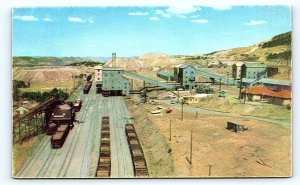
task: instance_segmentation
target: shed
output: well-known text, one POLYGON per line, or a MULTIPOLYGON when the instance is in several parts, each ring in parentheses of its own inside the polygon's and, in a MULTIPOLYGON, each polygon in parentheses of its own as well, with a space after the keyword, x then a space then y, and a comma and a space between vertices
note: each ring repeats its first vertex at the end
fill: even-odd
POLYGON ((244 63, 241 67, 241 77, 244 78, 254 79, 267 78, 267 66, 263 64, 257 63, 244 63))
POLYGON ((243 92, 247 97, 248 100, 253 101, 265 101, 274 104, 284 106, 290 106, 291 104, 291 91, 289 90, 285 90, 277 92, 261 86, 262 87, 253 87, 249 89, 244 89, 243 92))
POLYGON ((256 82, 256 84, 261 85, 263 85, 274 91, 291 90, 291 82, 289 81, 278 80, 266 78, 263 78, 256 82))
POLYGON ((195 104, 199 103, 199 99, 197 97, 191 96, 186 96, 184 97, 183 98, 183 103, 188 104, 195 104))

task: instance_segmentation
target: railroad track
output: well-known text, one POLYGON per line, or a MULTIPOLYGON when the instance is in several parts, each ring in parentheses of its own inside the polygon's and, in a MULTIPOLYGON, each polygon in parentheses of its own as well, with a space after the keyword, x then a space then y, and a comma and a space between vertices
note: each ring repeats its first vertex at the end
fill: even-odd
POLYGON ((108 116, 103 116, 102 119, 101 134, 99 152, 98 164, 97 166, 96 177, 110 177, 111 173, 111 157, 110 132, 110 120, 108 116))
MULTIPOLYGON (((80 133, 81 130, 83 126, 82 124, 79 124, 74 137, 68 150, 66 156, 63 161, 63 164, 60 169, 57 175, 57 177, 66 177, 67 175, 68 169, 69 171, 70 161, 72 160, 77 143, 80 133)), ((79 122, 85 117, 83 116, 88 117, 91 106, 90 106, 94 101, 94 97, 89 97, 87 101, 86 102, 85 108, 83 111, 79 120, 79 122)), ((86 99, 88 95, 89 94, 83 95, 85 94, 82 94, 85 98, 86 99)), ((92 86, 91 90, 93 90, 94 86, 92 86)), ((90 126, 88 127, 91 127, 91 123, 90 126)), ((82 166, 81 167, 82 169, 82 166)))
MULTIPOLYGON (((25 163, 20 171, 17 175, 19 177, 35 177, 34 175, 29 175, 36 163, 41 161, 35 160, 39 158, 40 158, 43 153, 43 151, 47 150, 50 146, 49 137, 46 136, 41 143, 37 148, 30 159, 25 163)), ((43 177, 47 172, 47 171, 51 165, 53 160, 55 156, 59 150, 55 149, 51 149, 49 153, 45 159, 44 157, 42 163, 38 166, 42 167, 38 170, 37 171, 35 167, 35 173, 37 173, 36 177, 43 177)), ((91 104, 92 102, 91 98, 88 99, 87 98, 87 95, 83 95, 83 93, 79 90, 74 99, 78 98, 78 96, 84 101, 87 99, 86 105, 87 104, 91 104)), ((71 149, 76 144, 75 140, 72 140, 72 144, 71 144, 68 152, 64 161, 66 161, 67 156, 70 155, 71 149)), ((82 120, 83 116, 87 113, 86 109, 82 111, 79 121, 82 120)), ((78 129, 76 131, 75 136, 78 136, 82 125, 80 124, 78 129)), ((60 174, 62 169, 64 165, 62 165, 59 171, 60 174)), ((89 105, 85 106, 89 108, 89 105)), ((62 163, 65 164, 65 163, 66 162, 62 163)))
POLYGON ((122 97, 109 97, 108 100, 108 104, 110 107, 110 109, 114 110, 114 114, 111 114, 112 120, 111 124, 112 124, 111 130, 112 134, 112 177, 133 177, 133 167, 131 161, 130 154, 124 131, 125 131, 125 125, 128 121, 124 119, 124 110, 121 105, 122 103, 122 97))

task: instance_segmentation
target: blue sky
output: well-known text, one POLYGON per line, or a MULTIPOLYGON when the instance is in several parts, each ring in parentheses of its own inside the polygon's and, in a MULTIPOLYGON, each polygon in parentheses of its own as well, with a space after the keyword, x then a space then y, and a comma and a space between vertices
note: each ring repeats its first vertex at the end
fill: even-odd
POLYGON ((19 8, 13 9, 12 17, 13 21, 12 26, 12 32, 13 44, 12 48, 13 56, 86 56, 101 57, 110 56, 112 52, 116 52, 118 56, 139 56, 147 52, 161 52, 172 55, 179 54, 202 54, 235 47, 249 46, 283 32, 291 31, 291 9, 286 6, 233 6, 213 8, 214 7, 190 6, 173 6, 169 7, 93 7, 79 8, 19 8))

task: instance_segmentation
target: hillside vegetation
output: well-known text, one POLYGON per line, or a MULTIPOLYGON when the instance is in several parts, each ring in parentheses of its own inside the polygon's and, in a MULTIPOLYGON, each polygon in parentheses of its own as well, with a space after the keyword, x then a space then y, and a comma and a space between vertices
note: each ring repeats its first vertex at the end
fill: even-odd
POLYGON ((291 32, 285 32, 287 33, 280 34, 275 36, 270 39, 251 46, 245 47, 236 48, 225 50, 210 53, 203 55, 209 59, 215 58, 223 60, 236 60, 251 61, 255 61, 268 64, 269 65, 285 65, 290 63, 291 59, 291 32))
POLYGON ((82 57, 38 57, 24 56, 20 56, 18 57, 13 57, 13 67, 26 67, 45 66, 73 66, 82 65, 89 66, 93 66, 99 63, 101 63, 101 61, 92 61, 91 59, 82 57))

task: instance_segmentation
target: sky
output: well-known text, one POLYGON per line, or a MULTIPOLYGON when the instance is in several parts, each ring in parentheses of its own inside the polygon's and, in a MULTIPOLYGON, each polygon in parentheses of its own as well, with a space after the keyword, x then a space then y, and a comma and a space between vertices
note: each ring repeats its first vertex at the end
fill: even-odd
POLYGON ((112 52, 116 52, 118 56, 126 57, 143 55, 148 52, 160 52, 172 55, 204 54, 216 51, 238 47, 249 46, 270 38, 275 35, 286 32, 291 31, 291 9, 287 6, 226 6, 216 7, 194 6, 190 5, 182 6, 149 7, 99 7, 23 8, 14 8, 12 12, 12 56, 49 56, 66 57, 70 56, 91 57, 110 57, 112 52))

